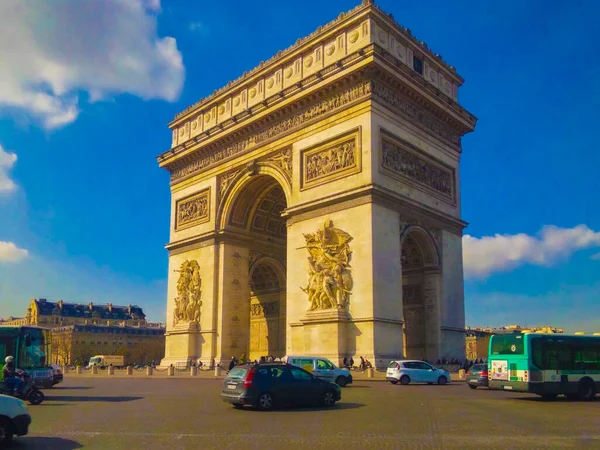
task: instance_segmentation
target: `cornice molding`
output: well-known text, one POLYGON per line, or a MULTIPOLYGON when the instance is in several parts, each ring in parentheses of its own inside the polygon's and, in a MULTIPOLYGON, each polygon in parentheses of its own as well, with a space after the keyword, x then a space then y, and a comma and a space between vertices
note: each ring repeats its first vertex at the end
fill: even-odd
POLYGON ((402 26, 395 21, 392 15, 387 13, 374 4, 373 0, 364 0, 361 4, 347 12, 343 12, 334 20, 323 26, 318 27, 316 31, 303 38, 299 38, 295 44, 284 50, 280 51, 270 59, 262 62, 255 68, 232 81, 222 88, 216 90, 211 94, 177 114, 170 126, 177 126, 181 119, 207 106, 213 101, 217 103, 225 99, 225 95, 241 88, 245 82, 251 82, 260 76, 268 74, 274 67, 285 63, 302 53, 308 51, 318 43, 324 41, 334 33, 353 26, 361 19, 369 19, 379 21, 378 25, 384 29, 395 34, 396 39, 400 38, 403 44, 407 44, 412 50, 427 56, 427 62, 450 78, 459 87, 464 81, 456 72, 455 68, 444 62, 441 56, 431 51, 425 43, 415 38, 409 29, 402 26))

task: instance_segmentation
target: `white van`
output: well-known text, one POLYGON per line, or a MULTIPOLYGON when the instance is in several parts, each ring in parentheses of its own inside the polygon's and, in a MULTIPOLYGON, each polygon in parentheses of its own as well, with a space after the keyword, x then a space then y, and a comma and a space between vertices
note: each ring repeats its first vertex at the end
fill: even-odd
POLYGON ((287 363, 301 368, 313 374, 314 376, 337 384, 341 387, 343 387, 353 382, 352 376, 349 370, 339 368, 328 359, 327 358, 307 356, 286 356, 283 360, 287 363))

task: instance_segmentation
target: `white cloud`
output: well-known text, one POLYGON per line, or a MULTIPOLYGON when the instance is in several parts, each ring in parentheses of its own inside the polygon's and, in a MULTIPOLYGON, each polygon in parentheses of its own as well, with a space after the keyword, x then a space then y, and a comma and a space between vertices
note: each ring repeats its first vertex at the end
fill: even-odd
POLYGON ((17 160, 16 154, 6 152, 0 143, 0 194, 5 193, 10 193, 16 189, 16 185, 13 180, 9 177, 8 172, 14 165, 17 160))
POLYGON ((28 257, 29 253, 27 250, 19 248, 12 242, 8 242, 0 241, 0 263, 5 262, 12 263, 19 262, 28 257))
POLYGON ((532 236, 522 233, 514 235, 496 235, 476 238, 466 234, 463 238, 464 273, 466 277, 485 277, 494 272, 506 271, 524 264, 532 264, 542 266, 550 266, 560 260, 567 258, 577 250, 595 247, 600 247, 600 232, 595 232, 585 225, 579 225, 573 228, 561 228, 554 226, 545 226, 537 237, 532 236))
POLYGON ((0 49, 0 109, 24 111, 38 119, 49 129, 59 127, 75 120, 79 112, 79 92, 86 91, 94 101, 128 92, 144 99, 163 99, 174 102, 179 96, 184 81, 184 66, 174 38, 157 36, 157 18, 160 8, 160 0, 97 0, 93 1, 69 0, 50 2, 43 0, 1 0, 0 5, 0 49))

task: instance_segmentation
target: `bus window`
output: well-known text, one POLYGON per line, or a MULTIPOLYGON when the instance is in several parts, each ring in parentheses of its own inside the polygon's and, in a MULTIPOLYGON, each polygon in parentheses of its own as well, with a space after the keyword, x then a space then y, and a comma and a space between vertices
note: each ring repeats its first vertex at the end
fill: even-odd
POLYGON ((491 351, 492 355, 520 355, 524 354, 524 342, 523 335, 494 335, 492 338, 491 351))
POLYGON ((532 338, 531 343, 532 363, 539 369, 545 369, 545 366, 543 356, 543 342, 541 338, 532 338))

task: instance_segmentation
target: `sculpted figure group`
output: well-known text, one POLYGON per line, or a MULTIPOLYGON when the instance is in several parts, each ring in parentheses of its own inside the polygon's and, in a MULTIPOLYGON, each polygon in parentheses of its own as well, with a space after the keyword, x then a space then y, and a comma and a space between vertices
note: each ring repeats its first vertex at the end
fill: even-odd
POLYGON ((308 300, 310 304, 310 310, 325 309, 346 309, 352 288, 352 276, 350 270, 351 251, 348 243, 353 239, 348 233, 333 227, 333 222, 329 220, 324 223, 323 230, 319 230, 315 233, 305 234, 306 247, 310 255, 308 259, 309 265, 309 278, 307 287, 301 289, 308 294, 308 300))
POLYGON ((175 306, 173 316, 173 322, 175 326, 180 322, 200 322, 201 298, 201 285, 200 268, 198 262, 194 260, 189 261, 185 260, 178 271, 180 274, 177 284, 177 292, 178 296, 175 299, 175 306))

